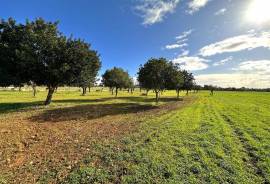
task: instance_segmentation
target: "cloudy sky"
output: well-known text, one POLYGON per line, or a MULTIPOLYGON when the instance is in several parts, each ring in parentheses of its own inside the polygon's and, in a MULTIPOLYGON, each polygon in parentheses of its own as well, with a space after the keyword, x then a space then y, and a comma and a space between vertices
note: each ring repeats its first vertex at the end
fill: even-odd
POLYGON ((122 67, 129 71, 131 75, 135 76, 139 65, 144 63, 151 57, 164 57, 181 64, 182 68, 193 72, 198 84, 212 84, 227 87, 252 87, 259 88, 270 87, 270 10, 270 0, 75 0, 9 0, 0 0, 1 4, 0 17, 4 19, 11 17, 15 18, 18 22, 24 22, 26 18, 31 20, 40 17, 52 21, 60 21, 59 29, 66 34, 85 39, 100 53, 103 66, 101 73, 114 66, 122 67))

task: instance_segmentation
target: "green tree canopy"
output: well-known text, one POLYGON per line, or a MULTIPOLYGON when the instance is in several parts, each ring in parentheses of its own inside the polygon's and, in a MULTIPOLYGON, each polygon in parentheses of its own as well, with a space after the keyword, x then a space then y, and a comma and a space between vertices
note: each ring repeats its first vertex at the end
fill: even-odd
POLYGON ((11 19, 7 22, 2 23, 0 28, 1 34, 0 54, 1 62, 0 72, 9 74, 7 76, 15 76, 15 79, 10 81, 7 85, 14 85, 26 81, 31 81, 38 85, 45 85, 48 89, 48 94, 44 105, 50 104, 54 92, 57 87, 61 85, 69 85, 75 81, 85 82, 88 83, 90 79, 93 79, 100 67, 99 57, 96 51, 90 50, 90 45, 79 39, 67 38, 57 29, 58 22, 47 22, 40 18, 33 21, 27 21, 25 25, 17 24, 11 19), (13 65, 14 71, 9 69, 9 65, 13 65), (77 79, 81 77, 81 81, 77 79), (19 77, 16 76, 17 72, 19 77))
POLYGON ((192 91, 192 89, 195 84, 195 79, 192 73, 190 73, 185 70, 183 71, 182 71, 184 78, 183 90, 184 90, 188 91, 186 93, 188 96, 188 93, 191 89, 192 91))
POLYGON ((107 87, 110 87, 113 91, 115 87, 115 96, 117 96, 119 87, 120 88, 127 88, 130 84, 130 77, 128 73, 121 68, 114 67, 114 68, 110 70, 105 70, 107 71, 103 74, 102 79, 103 84, 107 87))
POLYGON ((183 88, 184 82, 184 77, 183 73, 180 69, 180 66, 178 64, 171 62, 169 62, 167 67, 165 83, 166 89, 172 90, 176 90, 177 94, 177 98, 179 98, 179 94, 181 89, 183 88))
POLYGON ((164 58, 154 59, 156 58, 152 58, 146 62, 143 66, 140 66, 138 74, 138 80, 140 84, 141 87, 147 89, 151 89, 155 91, 156 95, 156 102, 158 102, 159 98, 159 92, 165 89, 166 85, 166 77, 168 66, 168 61, 164 58))
POLYGON ((25 68, 25 64, 22 55, 24 52, 25 48, 26 48, 24 43, 25 37, 25 26, 21 24, 16 24, 16 21, 11 18, 7 20, 8 21, 2 20, 0 22, 0 86, 4 86, 4 87, 12 85, 16 86, 20 86, 28 80, 26 75, 24 73, 25 68))

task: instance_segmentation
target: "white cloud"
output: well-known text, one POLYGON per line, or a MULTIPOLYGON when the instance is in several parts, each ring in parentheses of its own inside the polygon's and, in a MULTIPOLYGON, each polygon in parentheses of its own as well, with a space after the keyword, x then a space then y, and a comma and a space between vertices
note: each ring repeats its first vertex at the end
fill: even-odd
POLYGON ((178 57, 188 56, 190 51, 188 50, 183 49, 182 52, 178 57))
POLYGON ((225 39, 225 40, 208 45, 200 49, 200 55, 205 56, 209 56, 230 52, 235 52, 245 50, 251 50, 260 47, 270 48, 270 32, 264 32, 260 33, 250 33, 225 39))
POLYGON ((199 10, 207 5, 207 3, 208 3, 212 0, 191 0, 188 4, 188 6, 189 10, 187 11, 189 14, 193 14, 195 12, 199 11, 199 10))
POLYGON ((245 61, 241 63, 235 68, 232 69, 237 73, 210 74, 199 75, 195 77, 198 84, 203 85, 214 85, 224 87, 236 87, 241 88, 239 87, 258 88, 270 88, 270 70, 269 72, 270 64, 270 60, 257 60, 253 61, 245 61))
POLYGON ((165 46, 165 49, 173 49, 186 47, 189 45, 186 43, 184 43, 188 41, 188 38, 187 37, 194 31, 191 29, 187 31, 185 31, 180 35, 174 38, 177 40, 176 43, 168 45, 165 46))
POLYGON ((199 75, 195 76, 196 80, 196 82, 200 85, 213 85, 223 87, 234 87, 241 88, 239 87, 258 88, 269 88, 270 86, 270 75, 250 74, 234 73, 236 74, 227 73, 223 73, 225 74, 209 74, 199 75))
POLYGON ((239 64, 238 67, 234 68, 233 69, 233 70, 248 73, 254 73, 258 74, 265 75, 269 74, 270 76, 270 60, 256 60, 252 61, 245 61, 239 64))
POLYGON ((216 62, 212 65, 214 66, 218 66, 223 65, 228 62, 232 60, 234 58, 231 56, 229 57, 224 59, 218 62, 216 62))
POLYGON ((192 57, 186 56, 184 57, 178 57, 174 59, 173 60, 174 63, 177 63, 181 65, 179 66, 183 69, 190 71, 203 70, 207 68, 208 68, 208 66, 207 62, 209 62, 210 61, 199 57, 192 57))
POLYGON ((215 13, 216 16, 223 15, 226 13, 227 9, 225 8, 223 8, 221 9, 216 12, 215 13))
POLYGON ((165 48, 170 50, 171 49, 181 48, 187 46, 187 44, 185 43, 181 44, 176 44, 166 45, 165 48))
POLYGON ((185 31, 178 36, 177 35, 176 40, 179 40, 177 41, 182 40, 183 42, 184 39, 187 40, 187 37, 195 30, 191 29, 186 31, 185 31))
POLYGON ((173 13, 175 8, 176 8, 180 0, 143 0, 141 4, 135 7, 135 9, 139 11, 141 13, 141 17, 143 17, 143 25, 150 25, 154 24, 158 22, 162 22, 167 13, 173 13))

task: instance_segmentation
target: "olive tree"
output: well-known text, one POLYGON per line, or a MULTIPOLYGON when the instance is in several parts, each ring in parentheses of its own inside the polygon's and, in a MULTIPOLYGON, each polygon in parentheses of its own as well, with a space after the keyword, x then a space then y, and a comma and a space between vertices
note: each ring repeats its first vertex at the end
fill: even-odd
POLYGON ((81 87, 83 92, 82 93, 83 97, 86 93, 86 89, 89 88, 89 93, 90 91, 90 87, 94 85, 99 70, 101 66, 101 62, 100 61, 99 56, 96 51, 89 50, 90 46, 86 44, 85 45, 86 48, 85 53, 86 51, 85 59, 89 61, 85 62, 85 66, 83 67, 81 72, 79 76, 73 82, 73 84, 79 87, 81 87))
POLYGON ((184 77, 183 73, 180 69, 180 68, 179 64, 174 63, 170 62, 169 64, 168 62, 168 67, 167 67, 165 83, 166 89, 172 90, 176 90, 177 96, 177 98, 179 98, 179 94, 182 88, 183 88, 184 82, 184 77))
POLYGON ((195 79, 192 73, 190 73, 185 70, 183 71, 182 71, 184 78, 183 90, 186 90, 186 95, 188 95, 190 90, 192 90, 193 86, 195 85, 194 80, 195 82, 195 79))
POLYGON ((159 98, 159 93, 166 88, 166 76, 168 65, 168 61, 164 58, 154 59, 156 58, 152 58, 148 60, 144 65, 140 66, 138 74, 138 81, 140 85, 140 87, 147 89, 152 89, 155 93, 156 97, 156 101, 158 104, 159 98))
POLYGON ((121 68, 114 67, 113 69, 107 70, 105 72, 102 76, 102 82, 104 86, 108 87, 113 91, 115 88, 115 96, 117 97, 118 94, 118 90, 121 88, 126 88, 130 83, 130 77, 128 73, 121 68))
POLYGON ((24 83, 28 82, 28 78, 24 71, 27 69, 24 60, 22 56, 26 50, 26 46, 23 43, 25 39, 25 25, 17 24, 14 19, 11 18, 6 21, 1 19, 0 23, 0 86, 6 87, 11 85, 21 87, 24 83))

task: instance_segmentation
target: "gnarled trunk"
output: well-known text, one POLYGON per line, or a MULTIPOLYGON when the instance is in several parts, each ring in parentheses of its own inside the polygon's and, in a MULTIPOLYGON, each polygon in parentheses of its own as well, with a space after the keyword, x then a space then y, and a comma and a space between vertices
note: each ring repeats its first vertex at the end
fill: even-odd
POLYGON ((45 102, 44 105, 49 105, 51 102, 52 97, 55 90, 55 87, 50 87, 52 86, 48 87, 48 94, 45 102))
POLYGON ((33 97, 36 97, 36 91, 37 93, 36 89, 36 85, 34 84, 32 85, 33 93, 33 97))
POLYGON ((83 90, 82 95, 83 96, 87 95, 86 94, 87 87, 86 89, 86 87, 82 87, 83 90))
POLYGON ((180 91, 181 90, 177 89, 177 99, 179 99, 180 95, 179 96, 180 91))
POLYGON ((115 95, 116 98, 118 94, 118 88, 116 88, 115 95))
POLYGON ((156 97, 156 103, 158 103, 159 99, 159 92, 157 91, 155 91, 156 97))

